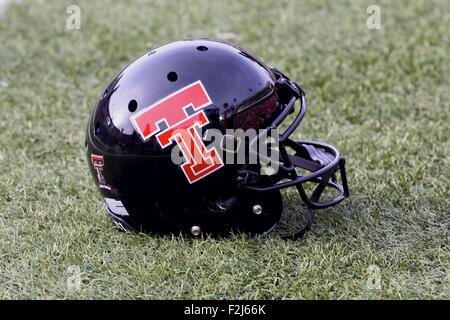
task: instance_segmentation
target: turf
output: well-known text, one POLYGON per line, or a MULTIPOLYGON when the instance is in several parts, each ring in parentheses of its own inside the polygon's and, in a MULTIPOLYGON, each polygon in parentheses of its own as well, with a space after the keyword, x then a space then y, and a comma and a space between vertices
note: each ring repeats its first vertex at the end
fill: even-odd
MULTIPOLYGON (((77 1, 81 9, 81 30, 66 30, 67 8, 73 1, 38 1, 14 3, 0 16, 0 298, 79 299, 106 298, 189 298, 388 299, 450 299, 449 204, 449 144, 450 128, 449 43, 450 5, 449 1, 380 1, 382 30, 369 30, 366 26, 368 1, 328 1, 324 3, 291 1, 162 1, 77 1), (190 241, 178 237, 160 238, 118 232, 106 217, 104 206, 89 175, 83 145, 88 116, 97 97, 110 79, 132 59, 153 46, 177 39, 199 36, 225 38, 241 45, 298 81, 306 92, 310 107, 304 122, 296 133, 297 137, 321 140, 337 145, 346 158, 352 197, 340 205, 319 213, 313 229, 301 242, 282 241, 277 234, 257 240, 241 236, 222 241, 209 239, 190 241), (73 266, 80 267, 82 281, 79 291, 68 288, 73 266), (380 286, 371 286, 375 278, 371 265, 379 266, 380 286)), ((291 194, 286 194, 288 213, 300 213, 301 208, 291 194)), ((290 216, 282 222, 287 229, 290 216)))

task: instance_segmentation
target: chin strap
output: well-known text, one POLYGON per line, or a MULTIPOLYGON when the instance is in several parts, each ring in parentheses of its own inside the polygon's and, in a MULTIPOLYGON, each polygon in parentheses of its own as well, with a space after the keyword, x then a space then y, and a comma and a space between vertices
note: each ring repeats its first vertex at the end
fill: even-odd
POLYGON ((312 225, 314 221, 314 212, 312 208, 308 208, 307 211, 306 218, 307 216, 307 222, 302 226, 294 233, 291 235, 284 236, 281 238, 288 240, 296 240, 301 239, 306 232, 310 230, 312 225))
MULTIPOLYGON (((283 239, 290 240, 297 240, 302 238, 305 233, 311 229, 312 225, 314 222, 315 215, 314 214, 314 210, 310 207, 308 207, 307 210, 306 216, 307 220, 305 224, 298 228, 296 232, 291 235, 284 236, 283 239)), ((319 184, 314 191, 311 197, 311 200, 316 201, 319 199, 325 187, 321 187, 320 184, 319 184)), ((297 186, 297 190, 300 194, 299 186, 297 186)))

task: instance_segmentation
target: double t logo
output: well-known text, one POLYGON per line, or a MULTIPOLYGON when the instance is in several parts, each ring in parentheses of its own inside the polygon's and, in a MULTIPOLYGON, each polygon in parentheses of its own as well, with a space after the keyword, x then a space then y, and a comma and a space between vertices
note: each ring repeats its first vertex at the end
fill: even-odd
POLYGON ((211 104, 212 102, 201 81, 197 81, 173 93, 168 96, 133 115, 130 119, 134 127, 144 141, 146 141, 155 135, 158 142, 164 150, 175 142, 179 147, 186 161, 180 166, 188 181, 193 183, 205 177, 220 168, 224 165, 220 156, 215 148, 207 148, 204 143, 199 133, 199 129, 209 123, 203 108, 211 104), (187 112, 190 107, 194 111, 191 115, 187 112))
POLYGON ((105 179, 103 173, 103 169, 104 163, 103 156, 92 154, 91 155, 91 161, 97 173, 97 176, 99 183, 103 184, 105 183, 105 179))

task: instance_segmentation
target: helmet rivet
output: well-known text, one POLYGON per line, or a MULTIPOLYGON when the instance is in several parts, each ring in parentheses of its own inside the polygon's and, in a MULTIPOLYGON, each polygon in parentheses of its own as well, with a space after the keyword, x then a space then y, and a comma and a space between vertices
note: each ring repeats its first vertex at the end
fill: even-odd
POLYGON ((257 215, 260 215, 262 212, 262 206, 260 205, 254 205, 253 208, 253 213, 257 215))
POLYGON ((201 232, 201 228, 198 226, 192 226, 190 232, 191 230, 192 235, 194 236, 198 236, 201 232))

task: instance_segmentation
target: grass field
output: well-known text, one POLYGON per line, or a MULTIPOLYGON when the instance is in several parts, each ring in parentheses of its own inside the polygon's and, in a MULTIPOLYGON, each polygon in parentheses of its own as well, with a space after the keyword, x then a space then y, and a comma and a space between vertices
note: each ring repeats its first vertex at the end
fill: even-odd
MULTIPOLYGON (((23 1, 9 6, 0 18, 0 298, 146 298, 216 298, 387 299, 450 299, 449 171, 450 103, 450 1, 390 1, 376 2, 381 8, 381 30, 368 30, 366 8, 375 1, 277 1, 262 0, 254 1, 67 1, 23 1), (89 175, 83 147, 85 130, 91 108, 109 80, 132 59, 153 46, 177 39, 198 36, 227 38, 254 53, 270 65, 278 67, 300 83, 306 92, 310 107, 296 137, 321 140, 335 145, 346 155, 351 197, 338 206, 319 213, 312 231, 299 242, 281 241, 276 234, 259 240, 238 236, 224 241, 210 240, 187 241, 180 238, 157 238, 118 232, 107 218, 104 206, 89 175), (81 7, 81 30, 66 29, 67 6, 75 2, 81 7), (81 273, 80 289, 70 287, 78 269, 81 273)), ((299 203, 290 201, 286 212, 297 212, 299 203)))

